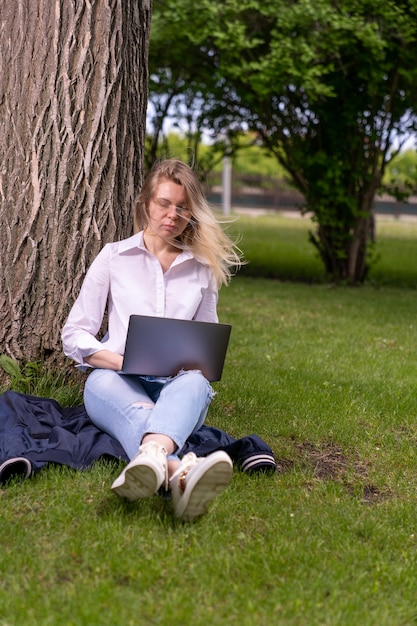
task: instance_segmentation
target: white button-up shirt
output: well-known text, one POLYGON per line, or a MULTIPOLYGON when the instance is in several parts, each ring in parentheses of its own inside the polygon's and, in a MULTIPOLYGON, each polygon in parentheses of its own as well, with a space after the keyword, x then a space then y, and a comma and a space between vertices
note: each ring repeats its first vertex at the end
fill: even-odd
POLYGON ((218 321, 217 310, 218 292, 212 272, 209 266, 198 260, 187 250, 181 252, 164 274, 157 258, 146 249, 143 239, 143 231, 127 239, 105 245, 89 268, 80 291, 62 331, 62 339, 65 354, 81 365, 85 358, 105 348, 123 356, 130 314, 137 314, 214 322, 218 321), (107 331, 100 341, 97 336, 101 328, 107 306, 107 331))

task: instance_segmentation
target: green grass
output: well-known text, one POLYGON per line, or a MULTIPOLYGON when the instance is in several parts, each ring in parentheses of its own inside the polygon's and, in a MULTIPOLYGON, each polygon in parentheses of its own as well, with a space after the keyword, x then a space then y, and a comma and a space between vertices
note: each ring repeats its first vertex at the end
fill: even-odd
MULTIPOLYGON (((284 280, 311 282, 324 282, 324 268, 315 247, 309 242, 308 235, 309 231, 315 231, 315 224, 307 217, 287 217, 280 214, 260 212, 257 217, 242 215, 234 216, 236 221, 229 226, 230 232, 241 237, 240 245, 250 262, 243 268, 242 275, 259 276, 284 280)), ((372 254, 371 266, 367 280, 368 284, 417 287, 417 223, 403 219, 396 220, 380 217, 376 223, 376 244, 372 254)))
POLYGON ((417 225, 385 222, 380 226, 380 246, 386 253, 370 283, 360 288, 330 287, 321 282, 313 251, 301 243, 308 227, 304 221, 276 217, 242 218, 233 226, 243 232, 241 245, 253 266, 267 262, 266 249, 277 269, 283 260, 296 282, 241 275, 220 293, 219 317, 234 325, 222 382, 215 383, 216 394, 207 421, 238 437, 256 432, 273 447, 280 470, 274 475, 247 476, 236 471, 231 486, 214 501, 207 516, 189 525, 172 519, 169 503, 156 497, 134 503, 123 502, 108 490, 121 465, 102 461, 86 472, 51 466, 23 483, 15 482, 1 490, 0 625, 67 626, 170 625, 215 626, 328 626, 408 626, 417 623, 416 585, 417 567, 417 396, 416 391, 417 317, 416 267, 417 225))

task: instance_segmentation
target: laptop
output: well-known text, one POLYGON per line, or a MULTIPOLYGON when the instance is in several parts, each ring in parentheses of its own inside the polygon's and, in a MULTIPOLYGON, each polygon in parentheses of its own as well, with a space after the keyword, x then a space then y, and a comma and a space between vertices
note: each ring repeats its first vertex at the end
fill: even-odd
POLYGON ((148 316, 130 315, 123 364, 121 372, 125 374, 132 374, 167 377, 174 376, 182 369, 188 370, 193 369, 201 370, 204 376, 211 382, 221 379, 225 359, 231 331, 231 325, 227 324, 148 316))

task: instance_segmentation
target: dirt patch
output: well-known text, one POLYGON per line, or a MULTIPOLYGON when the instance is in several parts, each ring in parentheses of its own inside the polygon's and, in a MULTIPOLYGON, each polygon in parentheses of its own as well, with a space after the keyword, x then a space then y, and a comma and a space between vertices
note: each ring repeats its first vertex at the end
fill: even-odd
POLYGON ((361 477, 366 476, 366 467, 355 460, 350 459, 345 455, 340 447, 334 444, 325 442, 319 446, 307 441, 305 442, 296 443, 295 447, 301 460, 314 470, 314 478, 336 480, 346 477, 349 472, 361 477))
POLYGON ((354 457, 348 457, 338 445, 326 442, 319 445, 305 440, 305 442, 295 442, 294 447, 296 454, 294 459, 277 459, 277 469, 282 472, 289 471, 297 465, 299 465, 312 472, 314 480, 328 480, 340 482, 346 487, 353 497, 360 498, 366 504, 374 504, 386 499, 389 495, 388 491, 383 491, 369 482, 367 464, 354 457))

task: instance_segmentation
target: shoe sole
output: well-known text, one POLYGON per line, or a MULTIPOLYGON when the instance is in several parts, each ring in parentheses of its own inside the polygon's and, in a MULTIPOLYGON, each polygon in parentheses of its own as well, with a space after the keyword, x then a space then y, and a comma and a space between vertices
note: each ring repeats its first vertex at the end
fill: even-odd
POLYGON ((187 485, 185 495, 188 490, 189 495, 182 512, 177 512, 177 517, 185 521, 190 521, 199 517, 205 514, 211 501, 225 489, 230 484, 233 473, 233 467, 228 461, 218 461, 215 465, 209 467, 203 475, 196 479, 195 484, 191 483, 187 485))
POLYGON ((127 498, 132 501, 153 495, 158 491, 160 485, 156 472, 150 467, 146 465, 136 465, 129 468, 125 469, 123 474, 119 478, 115 480, 111 488, 118 496, 127 498), (123 475, 124 481, 117 485, 118 481, 123 475))

